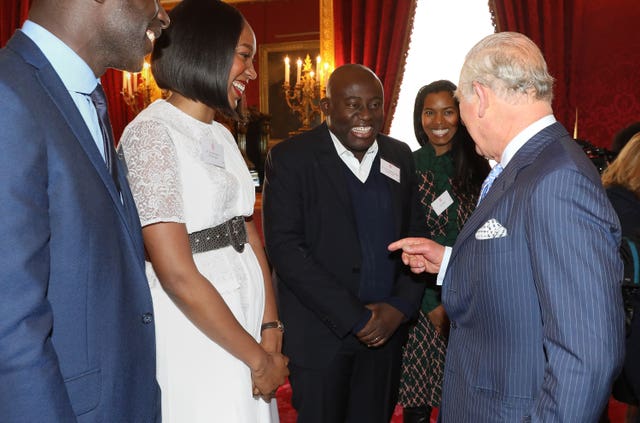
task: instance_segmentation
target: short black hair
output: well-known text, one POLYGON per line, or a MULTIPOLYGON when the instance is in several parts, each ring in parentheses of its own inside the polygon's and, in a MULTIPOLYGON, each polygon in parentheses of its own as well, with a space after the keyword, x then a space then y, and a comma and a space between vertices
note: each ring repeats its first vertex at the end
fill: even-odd
POLYGON ((234 117, 236 112, 230 108, 228 97, 228 79, 239 38, 246 21, 237 9, 219 0, 183 0, 169 12, 171 23, 156 42, 151 57, 151 70, 159 87, 179 93, 185 97, 201 103, 234 117))

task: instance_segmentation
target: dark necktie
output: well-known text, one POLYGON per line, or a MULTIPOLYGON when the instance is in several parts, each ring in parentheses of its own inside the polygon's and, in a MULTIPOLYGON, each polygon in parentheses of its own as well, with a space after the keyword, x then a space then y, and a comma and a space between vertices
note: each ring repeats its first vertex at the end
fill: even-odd
POLYGON ((102 134, 104 146, 105 161, 108 169, 113 179, 117 189, 120 193, 120 186, 118 181, 117 166, 117 159, 115 152, 114 142, 111 124, 109 119, 105 94, 100 83, 98 83, 96 87, 90 94, 91 99, 97 111, 100 127, 102 134))

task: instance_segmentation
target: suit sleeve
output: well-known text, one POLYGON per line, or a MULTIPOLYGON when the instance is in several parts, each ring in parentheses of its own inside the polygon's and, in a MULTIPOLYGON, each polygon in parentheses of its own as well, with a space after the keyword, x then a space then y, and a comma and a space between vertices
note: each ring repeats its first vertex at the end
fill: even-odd
POLYGON ((31 113, 20 105, 20 100, 4 90, 0 97, 0 143, 2 150, 0 158, 0 244, 0 370, 0 419, 4 422, 76 422, 52 343, 52 311, 46 297, 48 286, 50 260, 48 239, 50 235, 48 211, 47 174, 47 158, 44 135, 46 131, 31 113))
POLYGON ((271 150, 266 161, 265 170, 265 185, 263 191, 263 223, 266 247, 269 258, 274 267, 280 281, 285 284, 306 307, 313 311, 323 323, 339 337, 346 337, 367 310, 361 301, 337 280, 335 276, 319 263, 314 257, 306 236, 309 216, 305 216, 304 196, 305 196, 303 168, 311 163, 300 163, 301 157, 279 148, 278 146, 271 150))
POLYGON ((618 253, 619 239, 619 224, 602 189, 578 172, 564 169, 545 175, 534 189, 525 230, 529 240, 532 268, 542 315, 544 349, 547 362, 542 386, 532 411, 532 422, 581 422, 596 421, 609 396, 612 381, 619 371, 623 353, 623 318, 620 285, 622 269, 618 253))

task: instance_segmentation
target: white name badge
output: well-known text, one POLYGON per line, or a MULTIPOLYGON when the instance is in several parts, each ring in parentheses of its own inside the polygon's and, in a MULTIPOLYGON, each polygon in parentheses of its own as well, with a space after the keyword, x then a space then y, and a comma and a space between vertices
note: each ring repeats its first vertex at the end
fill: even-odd
POLYGON ((225 169, 224 151, 224 147, 213 142, 209 142, 203 153, 203 161, 208 164, 212 164, 213 165, 225 169))
POLYGON ((400 169, 396 166, 392 164, 381 158, 380 161, 380 170, 382 174, 392 179, 398 183, 400 183, 400 169))
POLYGON ((431 203, 431 207, 438 216, 452 204, 453 204, 453 200, 448 191, 443 192, 438 198, 431 203))

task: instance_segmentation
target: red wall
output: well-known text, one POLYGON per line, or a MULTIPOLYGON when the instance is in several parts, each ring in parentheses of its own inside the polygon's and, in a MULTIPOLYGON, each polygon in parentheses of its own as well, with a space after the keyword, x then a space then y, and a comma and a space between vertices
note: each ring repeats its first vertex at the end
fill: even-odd
MULTIPOLYGON (((260 74, 259 59, 260 44, 313 40, 319 40, 319 0, 273 0, 264 2, 247 2, 232 4, 240 10, 255 32, 258 46, 255 63, 256 71, 260 74)), ((250 84, 246 94, 248 106, 259 108, 259 75, 258 78, 250 84)))
MULTIPOLYGON (((579 109, 579 137, 597 145, 608 147, 614 134, 621 128, 634 121, 640 121, 640 30, 640 7, 637 0, 589 0, 584 3, 583 17, 579 20, 582 26, 578 32, 576 55, 576 65, 570 97, 570 107, 579 109)), ((263 2, 247 2, 234 4, 243 14, 255 30, 259 50, 259 44, 319 39, 319 0, 271 0, 263 2)), ((11 0, 0 0, 0 46, 4 45, 13 30, 26 16, 25 2, 16 3, 11 0)), ((258 80, 249 86, 247 93, 248 105, 257 107, 259 103, 258 80)), ((127 122, 117 122, 112 118, 115 133, 127 122)), ((564 124, 572 131, 574 123, 572 119, 564 124)), ((260 71, 256 54, 256 71, 260 71)))
POLYGON ((578 33, 582 35, 575 42, 579 43, 577 51, 577 62, 575 88, 571 96, 579 112, 578 127, 578 136, 596 145, 609 147, 613 136, 619 129, 635 121, 640 121, 640 28, 640 3, 636 0, 589 0, 585 6, 582 28, 578 33))

